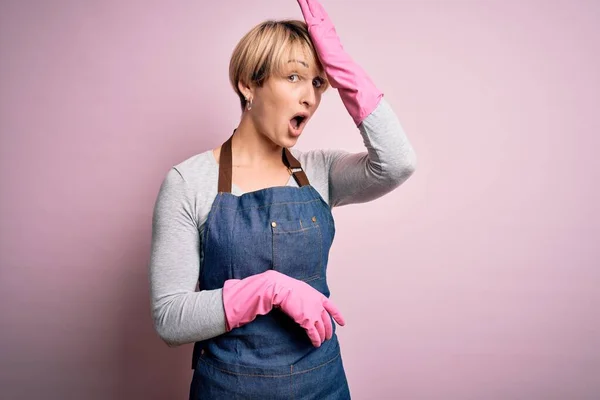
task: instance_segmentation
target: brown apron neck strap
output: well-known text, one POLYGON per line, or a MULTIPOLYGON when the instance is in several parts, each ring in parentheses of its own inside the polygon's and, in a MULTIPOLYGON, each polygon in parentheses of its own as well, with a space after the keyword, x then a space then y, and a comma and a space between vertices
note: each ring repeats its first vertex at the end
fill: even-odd
POLYGON ((292 154, 288 148, 283 149, 282 159, 288 170, 294 178, 299 186, 301 187, 309 185, 309 181, 300 163, 292 154))
MULTIPOLYGON (((230 193, 232 185, 232 138, 236 131, 235 129, 230 137, 221 147, 219 159, 218 192, 230 193)), ((289 149, 283 147, 282 156, 282 161, 296 181, 300 187, 309 185, 309 181, 300 163, 292 154, 289 149)))
POLYGON ((230 193, 232 184, 232 152, 231 145, 233 134, 221 147, 220 152, 219 163, 218 186, 218 191, 219 193, 223 192, 230 193))

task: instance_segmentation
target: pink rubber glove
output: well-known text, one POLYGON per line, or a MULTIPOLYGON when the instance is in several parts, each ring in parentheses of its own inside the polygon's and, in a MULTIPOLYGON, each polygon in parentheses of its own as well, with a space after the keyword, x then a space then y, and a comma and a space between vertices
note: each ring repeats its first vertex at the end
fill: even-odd
POLYGON ((345 322, 340 312, 327 297, 306 283, 273 270, 268 271, 242 279, 231 279, 226 281, 223 288, 223 297, 228 331, 253 321, 257 315, 265 315, 275 307, 279 307, 297 323, 305 329, 313 345, 318 348, 323 341, 331 339, 333 332, 333 328, 329 314, 333 317, 338 324, 344 326, 345 322))
POLYGON ((377 107, 383 95, 375 86, 364 70, 356 64, 344 50, 333 24, 323 7, 317 0, 298 0, 304 19, 308 26, 308 30, 331 86, 337 89, 346 108, 357 126, 377 107))

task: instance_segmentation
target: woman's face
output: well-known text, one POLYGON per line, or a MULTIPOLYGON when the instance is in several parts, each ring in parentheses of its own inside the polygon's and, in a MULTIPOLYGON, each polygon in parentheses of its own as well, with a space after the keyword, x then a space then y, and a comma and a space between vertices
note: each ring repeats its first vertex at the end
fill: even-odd
POLYGON ((250 111, 246 110, 258 132, 264 135, 274 143, 283 147, 291 147, 295 145, 305 126, 317 109, 320 103, 325 81, 323 72, 318 70, 316 63, 301 55, 288 57, 282 76, 272 76, 265 81, 262 87, 254 87, 252 95, 252 107, 250 111), (296 116, 302 116, 304 119, 296 120, 296 116))

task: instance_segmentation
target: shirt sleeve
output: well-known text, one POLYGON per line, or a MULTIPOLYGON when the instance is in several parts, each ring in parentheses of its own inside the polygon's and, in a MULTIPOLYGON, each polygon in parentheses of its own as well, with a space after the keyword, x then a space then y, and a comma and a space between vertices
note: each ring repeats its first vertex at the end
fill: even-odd
POLYGON ((222 289, 196 291, 200 266, 200 236, 196 218, 194 199, 184 178, 174 166, 167 174, 160 188, 154 208, 152 227, 151 253, 149 271, 152 313, 155 329, 160 337, 171 347, 211 338, 226 332, 225 317, 222 296, 222 289))
POLYGON ((374 200, 390 192, 399 186, 412 175, 416 167, 416 155, 396 114, 386 100, 382 98, 376 109, 359 125, 359 130, 366 148, 366 152, 352 153, 342 150, 329 150, 325 152, 325 161, 329 166, 329 203, 331 207, 340 206, 355 203, 362 203, 374 200))

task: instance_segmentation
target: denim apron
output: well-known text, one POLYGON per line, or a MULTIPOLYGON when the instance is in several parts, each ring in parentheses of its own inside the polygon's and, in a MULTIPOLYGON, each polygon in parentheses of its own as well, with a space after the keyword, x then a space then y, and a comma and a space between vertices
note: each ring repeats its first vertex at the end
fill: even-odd
MULTIPOLYGON (((282 160, 300 187, 281 186, 262 189, 238 196, 231 194, 231 144, 232 136, 221 147, 218 193, 208 215, 202 238, 203 261, 199 281, 200 289, 207 290, 221 288, 228 279, 240 279, 272 269, 304 281, 329 298, 330 293, 326 278, 326 270, 329 252, 335 233, 334 221, 329 206, 310 184, 300 164, 286 147, 282 153, 282 160)), ((194 370, 189 399, 270 399, 299 399, 332 400, 351 399, 333 319, 334 335, 317 349, 312 345, 305 330, 277 307, 266 315, 259 315, 254 321, 224 334, 195 344, 192 365, 194 370)))

